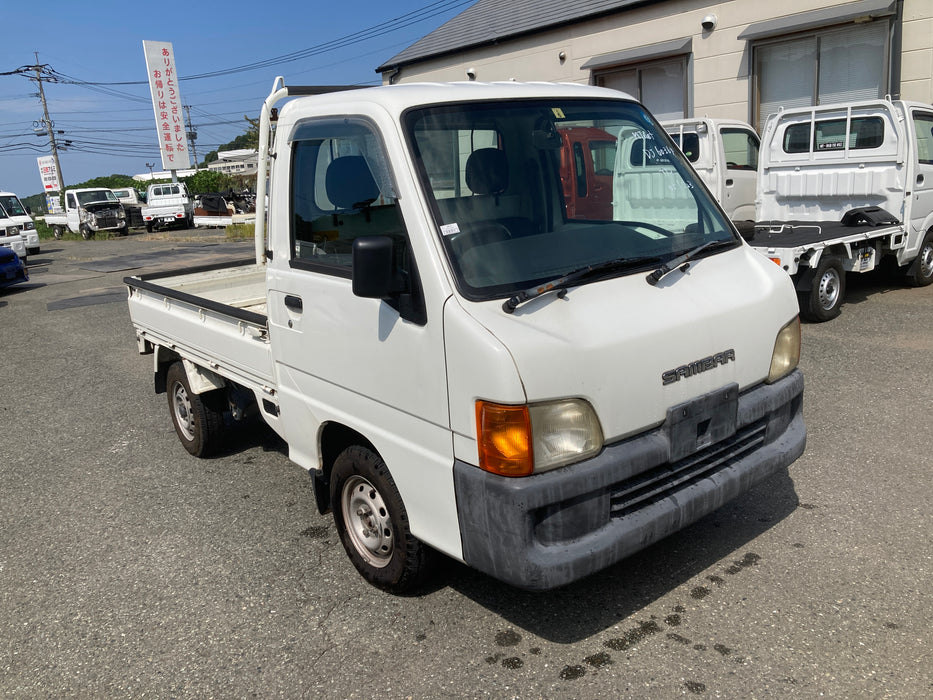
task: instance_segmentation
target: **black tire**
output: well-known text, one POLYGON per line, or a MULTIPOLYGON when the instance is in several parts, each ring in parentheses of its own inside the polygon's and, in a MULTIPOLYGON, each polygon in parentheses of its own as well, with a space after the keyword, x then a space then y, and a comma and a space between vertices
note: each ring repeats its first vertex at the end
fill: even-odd
POLYGON ((189 453, 197 457, 206 457, 216 452, 222 443, 224 428, 223 413, 207 395, 199 395, 192 393, 183 364, 175 361, 168 369, 166 382, 169 410, 175 430, 182 444, 189 453))
POLYGON ((146 225, 146 230, 149 234, 150 233, 153 231, 153 226, 152 222, 147 222, 146 225))
POLYGON ((813 275, 810 290, 799 294, 799 299, 801 315, 806 319, 813 322, 823 322, 831 320, 839 316, 845 293, 845 273, 840 259, 830 256, 821 259, 813 275))
POLYGON ((364 578, 378 588, 396 594, 411 591, 423 583, 431 567, 432 550, 414 537, 410 531, 407 513, 397 488, 382 458, 369 449, 361 446, 351 446, 344 450, 335 461, 330 480, 331 502, 335 524, 344 547, 352 563, 364 578))
POLYGON ((121 237, 124 237, 128 235, 129 231, 128 225, 124 225, 116 231, 117 235, 121 237))
POLYGON ((917 257, 909 267, 905 277, 905 281, 909 286, 918 287, 922 287, 930 285, 933 281, 933 231, 929 231, 925 236, 922 243, 917 257))
POLYGON ((84 240, 88 240, 94 237, 94 232, 89 229, 87 225, 81 224, 79 227, 80 234, 84 240))
POLYGON ((62 226, 58 225, 54 225, 52 231, 53 229, 53 235, 56 240, 60 240, 63 235, 63 230, 62 226))

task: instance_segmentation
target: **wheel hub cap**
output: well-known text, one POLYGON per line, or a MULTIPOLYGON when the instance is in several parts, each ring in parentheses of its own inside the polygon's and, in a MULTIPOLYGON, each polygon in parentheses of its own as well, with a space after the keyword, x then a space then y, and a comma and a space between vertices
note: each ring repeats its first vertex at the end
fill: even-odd
POLYGON ((354 548, 370 565, 380 568, 386 566, 390 561, 394 548, 394 539, 391 520, 386 506, 379 492, 364 478, 356 476, 347 480, 344 486, 342 496, 342 508, 344 523, 354 548))
POLYGON ((838 275, 835 270, 827 270, 823 275, 820 280, 818 291, 820 306, 824 309, 829 310, 835 305, 839 295, 839 285, 840 281, 838 275))

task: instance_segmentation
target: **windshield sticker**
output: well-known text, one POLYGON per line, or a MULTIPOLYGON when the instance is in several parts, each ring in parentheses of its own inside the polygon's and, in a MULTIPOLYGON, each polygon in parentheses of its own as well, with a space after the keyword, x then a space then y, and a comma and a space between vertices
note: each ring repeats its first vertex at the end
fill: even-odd
POLYGON ((457 223, 452 223, 450 224, 445 224, 440 227, 441 234, 445 236, 449 236, 461 232, 457 223))
POLYGON ((560 119, 565 119, 565 115, 561 109, 556 107, 552 107, 552 112, 555 118, 560 119))

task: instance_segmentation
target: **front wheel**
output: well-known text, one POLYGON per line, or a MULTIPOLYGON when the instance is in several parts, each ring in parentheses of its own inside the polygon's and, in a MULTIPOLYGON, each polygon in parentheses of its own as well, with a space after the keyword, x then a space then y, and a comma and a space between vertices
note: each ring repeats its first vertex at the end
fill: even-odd
POLYGON ((206 395, 195 394, 191 391, 186 372, 181 362, 175 362, 170 367, 167 374, 167 385, 168 404, 174 427, 181 443, 190 454, 199 457, 205 457, 215 453, 220 446, 223 435, 223 411, 213 405, 206 395))
POLYGON ((430 569, 431 550, 411 534, 407 512, 389 471, 381 457, 363 446, 351 446, 344 450, 335 461, 330 480, 331 498, 334 519, 342 543, 351 561, 362 576, 378 588, 394 593, 402 593, 412 590, 422 583, 430 569))
POLYGON ((799 298, 801 315, 807 320, 817 322, 825 322, 835 318, 839 315, 845 292, 845 274, 841 261, 834 257, 824 257, 819 263, 814 273, 809 291, 800 293, 799 298))
POLYGON ((933 231, 928 232, 922 242, 918 256, 910 266, 905 276, 906 283, 910 286, 921 287, 930 285, 933 281, 933 231))
POLYGON ((88 240, 94 236, 94 232, 90 230, 87 225, 82 224, 79 229, 81 235, 84 240, 88 240))

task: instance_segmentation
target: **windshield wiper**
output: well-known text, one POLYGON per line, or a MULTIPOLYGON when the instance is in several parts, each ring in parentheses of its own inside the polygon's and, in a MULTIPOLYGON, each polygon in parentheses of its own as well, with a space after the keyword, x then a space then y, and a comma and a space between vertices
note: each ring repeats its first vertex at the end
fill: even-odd
POLYGON ((731 247, 737 244, 737 240, 731 239, 729 240, 721 240, 711 241, 698 246, 671 260, 647 275, 646 279, 649 284, 653 286, 657 284, 663 277, 675 269, 680 268, 681 272, 685 272, 689 267, 689 261, 696 257, 700 252, 713 248, 725 247, 727 246, 731 247))
POLYGON ((511 314, 520 304, 552 291, 557 293, 558 298, 562 298, 566 295, 568 286, 583 279, 603 272, 619 270, 656 262, 661 259, 656 256, 645 256, 630 258, 620 258, 578 268, 557 279, 525 290, 520 291, 503 303, 502 307, 505 312, 511 314))

